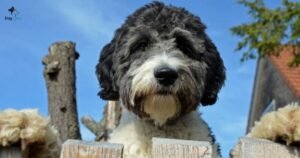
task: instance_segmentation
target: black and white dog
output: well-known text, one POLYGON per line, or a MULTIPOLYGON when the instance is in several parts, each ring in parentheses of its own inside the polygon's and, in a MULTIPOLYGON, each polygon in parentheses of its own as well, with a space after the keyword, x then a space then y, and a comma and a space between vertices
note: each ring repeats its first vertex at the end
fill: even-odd
POLYGON ((218 145, 215 142, 209 127, 202 119, 197 109, 200 104, 204 106, 214 104, 217 99, 217 95, 225 80, 225 68, 216 47, 205 32, 205 26, 197 16, 193 15, 184 9, 172 6, 167 6, 160 2, 154 2, 139 9, 129 16, 123 25, 117 30, 111 42, 104 47, 101 53, 100 60, 96 71, 101 87, 100 95, 102 99, 120 101, 123 107, 122 117, 119 125, 111 135, 109 141, 116 143, 125 144, 124 157, 133 158, 147 158, 151 157, 151 141, 152 137, 161 137, 194 140, 208 141, 212 143, 214 157, 219 157, 218 145))

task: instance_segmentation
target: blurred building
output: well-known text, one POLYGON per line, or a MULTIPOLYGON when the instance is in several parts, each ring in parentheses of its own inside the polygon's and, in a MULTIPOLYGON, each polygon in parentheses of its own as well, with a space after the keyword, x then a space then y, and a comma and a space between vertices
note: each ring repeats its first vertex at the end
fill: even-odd
POLYGON ((257 63, 255 82, 254 84, 249 115, 248 118, 247 133, 249 132, 255 121, 259 120, 260 117, 266 112, 268 112, 284 106, 292 102, 300 101, 300 66, 295 68, 287 65, 293 58, 291 48, 285 48, 280 54, 280 56, 273 56, 264 58, 260 58, 257 63))

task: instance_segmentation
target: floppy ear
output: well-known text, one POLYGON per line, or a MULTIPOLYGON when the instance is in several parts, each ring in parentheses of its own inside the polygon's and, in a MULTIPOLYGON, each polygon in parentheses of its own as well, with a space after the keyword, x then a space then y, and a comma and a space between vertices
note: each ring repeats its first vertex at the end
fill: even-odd
POLYGON ((115 85, 114 81, 113 76, 114 78, 114 71, 112 67, 113 65, 113 61, 114 45, 110 44, 105 45, 101 52, 99 62, 96 66, 96 74, 101 87, 101 89, 99 93, 98 94, 102 99, 107 100, 118 100, 119 98, 118 90, 115 88, 114 83, 115 85))
POLYGON ((210 105, 214 104, 216 102, 218 95, 218 93, 221 88, 224 84, 225 79, 226 77, 225 72, 225 68, 222 60, 216 47, 208 37, 206 37, 205 46, 207 51, 205 56, 204 59, 208 66, 208 72, 206 80, 206 84, 204 92, 204 95, 202 96, 201 103, 203 106, 210 105))

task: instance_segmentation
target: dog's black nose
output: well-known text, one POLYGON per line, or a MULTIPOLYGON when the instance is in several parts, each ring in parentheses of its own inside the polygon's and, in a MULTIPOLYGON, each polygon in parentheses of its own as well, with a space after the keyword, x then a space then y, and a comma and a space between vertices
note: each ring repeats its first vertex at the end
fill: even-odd
POLYGON ((176 80, 178 76, 177 71, 173 69, 166 67, 163 67, 159 68, 154 71, 154 75, 157 81, 161 84, 165 86, 168 86, 173 84, 176 80))

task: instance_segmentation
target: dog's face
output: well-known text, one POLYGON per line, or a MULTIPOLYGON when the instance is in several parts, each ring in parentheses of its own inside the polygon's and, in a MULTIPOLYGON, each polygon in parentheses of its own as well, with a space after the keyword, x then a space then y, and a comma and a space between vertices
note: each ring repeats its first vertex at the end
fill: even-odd
POLYGON ((224 83, 225 77, 225 69, 223 63, 215 46, 205 33, 205 26, 201 23, 200 19, 183 9, 165 5, 156 1, 136 11, 133 15, 129 16, 126 22, 116 32, 112 41, 104 47, 101 53, 100 60, 96 72, 102 89, 99 94, 103 99, 110 100, 121 100, 124 106, 141 117, 153 120, 155 124, 161 125, 167 122, 196 109, 199 104, 206 105, 214 104, 217 98, 217 94, 224 83))

